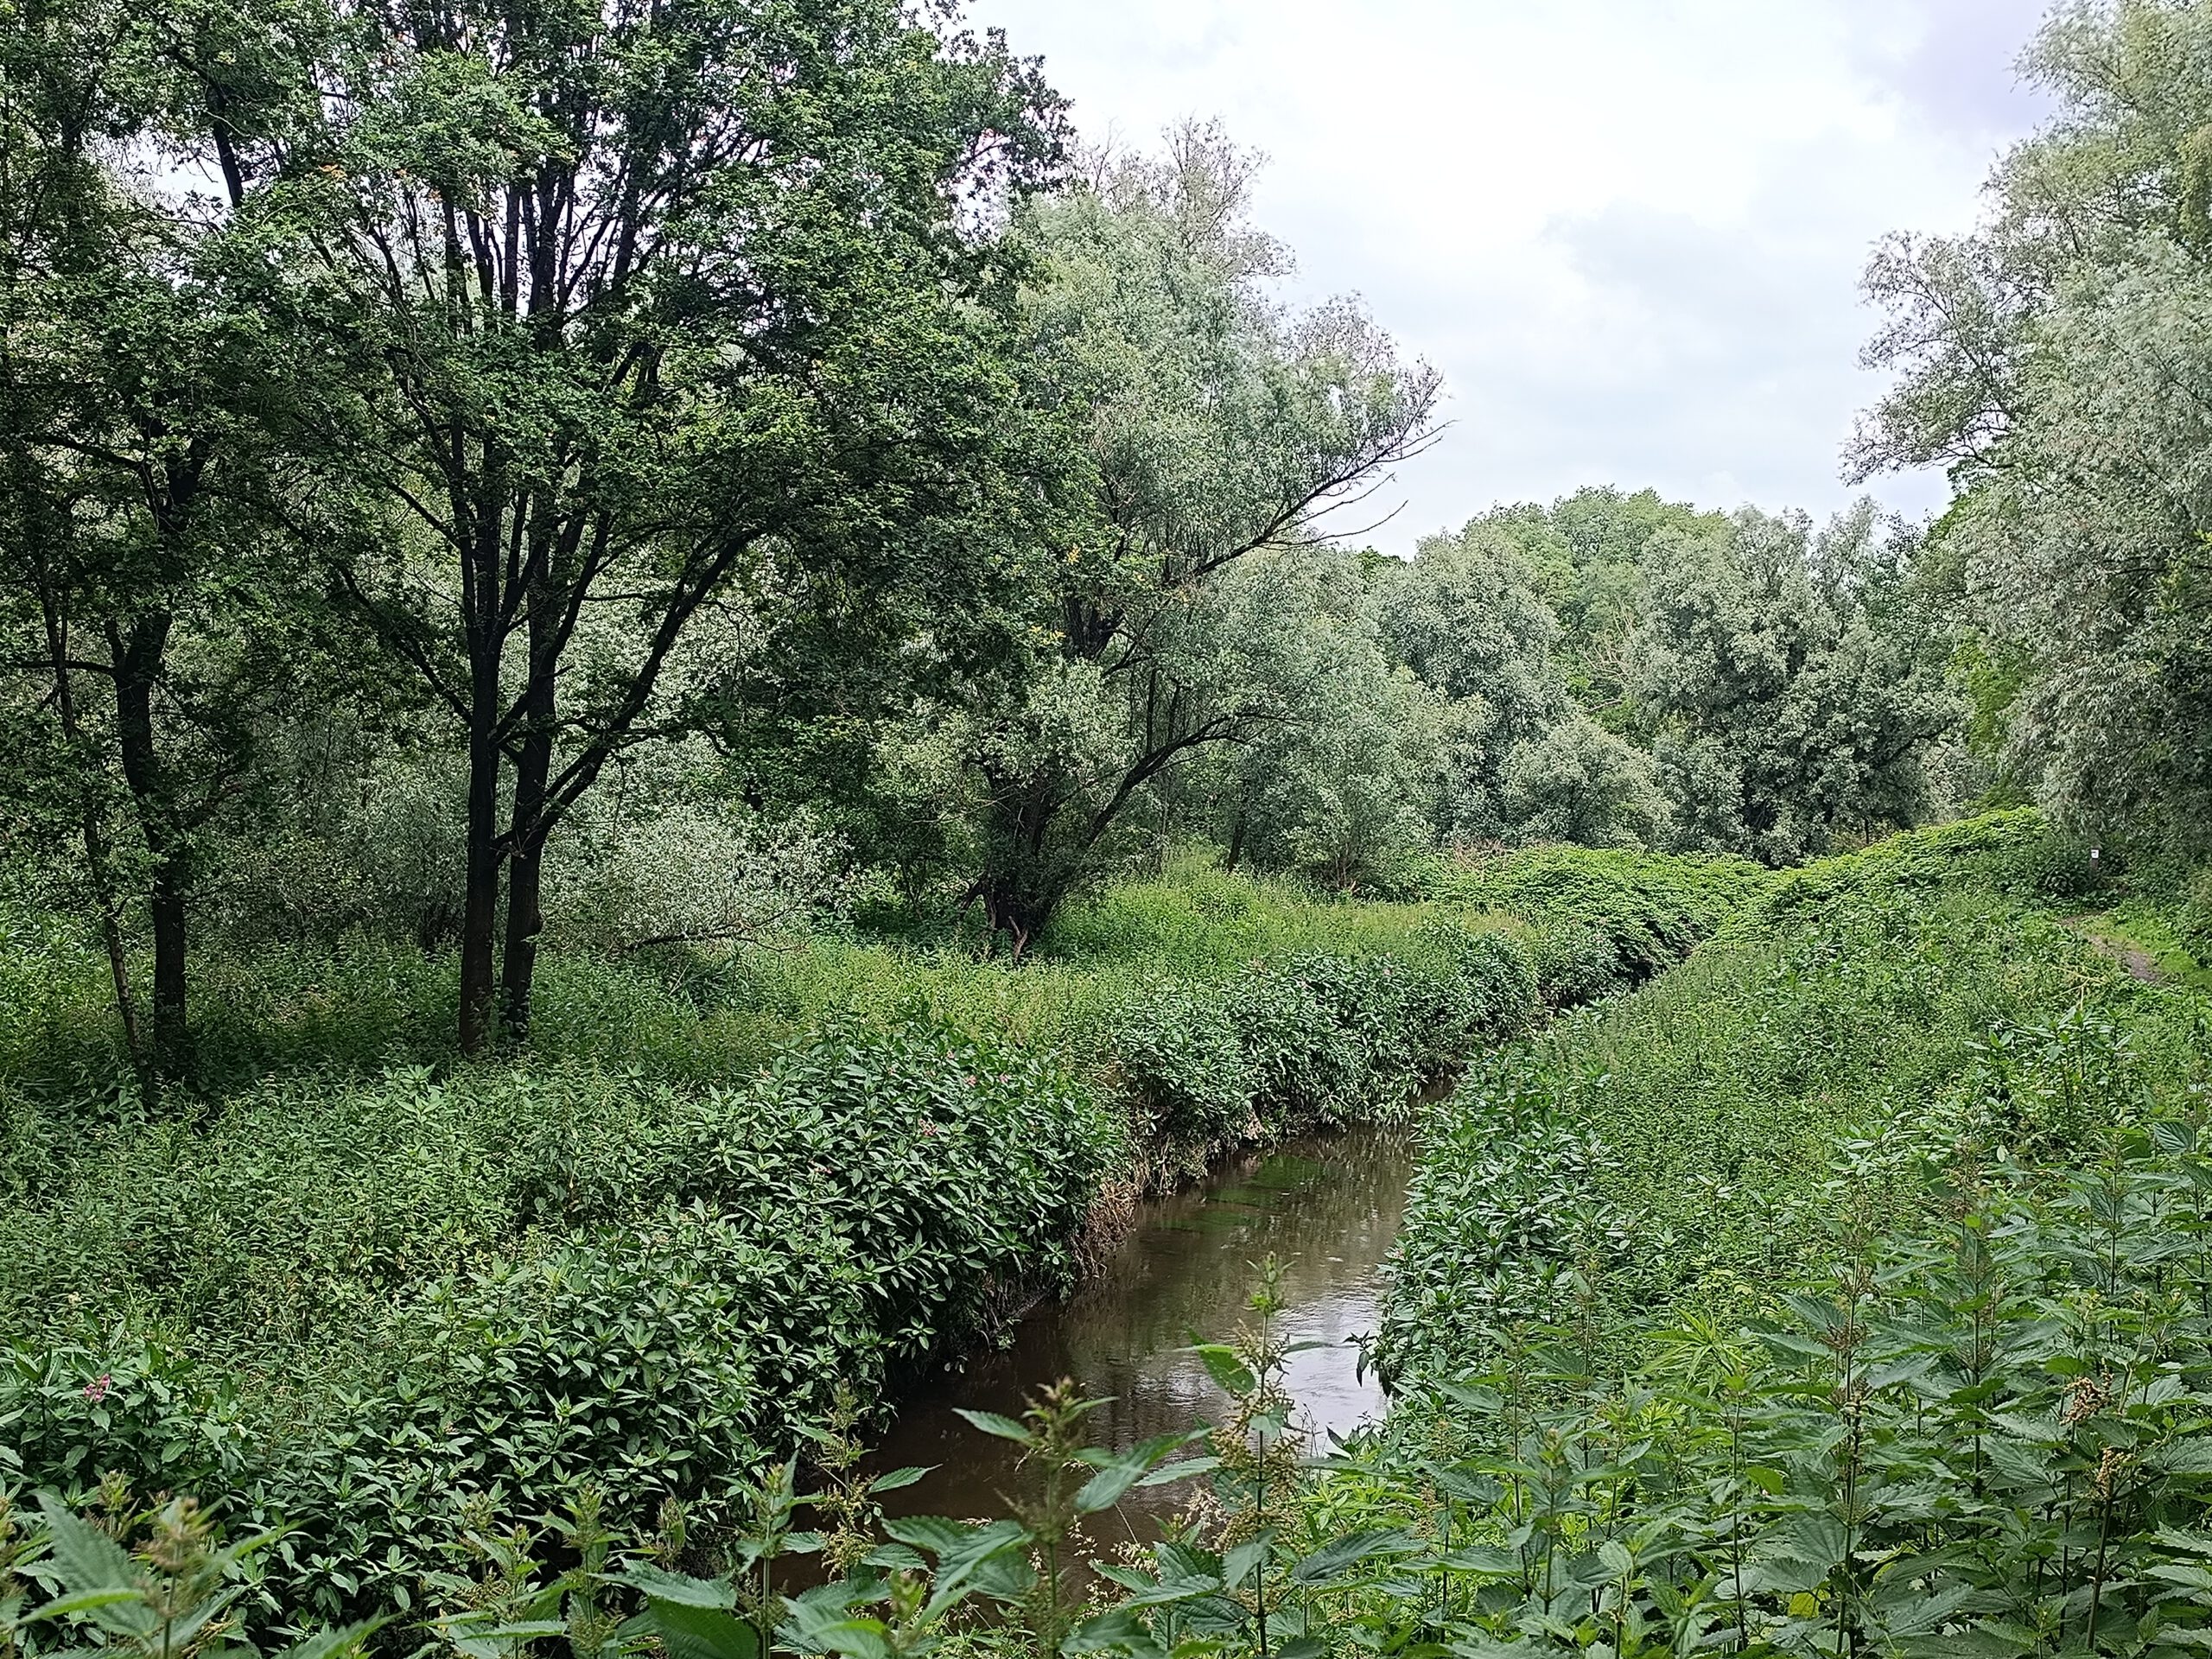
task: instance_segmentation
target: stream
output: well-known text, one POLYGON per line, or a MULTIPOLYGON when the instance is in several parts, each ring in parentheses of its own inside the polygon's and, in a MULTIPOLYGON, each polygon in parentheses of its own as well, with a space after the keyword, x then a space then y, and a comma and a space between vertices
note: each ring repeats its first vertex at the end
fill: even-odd
MULTIPOLYGON (((1244 1319, 1257 1277, 1253 1266, 1272 1254, 1285 1264, 1279 1332, 1285 1342, 1320 1344, 1290 1357, 1285 1376, 1299 1408, 1293 1423, 1319 1442, 1380 1413, 1383 1396, 1373 1379, 1358 1376, 1357 1338, 1374 1329, 1380 1298, 1380 1268, 1398 1230, 1414 1155, 1409 1132, 1358 1128, 1295 1140, 1220 1166, 1205 1185, 1140 1204, 1131 1232, 1065 1302, 1040 1304, 1019 1322, 1006 1349, 980 1353, 912 1393, 868 1461, 872 1471, 929 1465, 931 1471, 917 1484, 884 1495, 890 1512, 975 1518, 1007 1514, 1007 1497, 1025 1489, 1018 1447, 975 1429, 955 1414, 957 1407, 1019 1415, 1031 1390, 1067 1376, 1091 1396, 1110 1397, 1088 1417, 1090 1443, 1121 1450, 1155 1434, 1223 1419, 1229 1402, 1188 1349, 1192 1340, 1229 1341, 1244 1319)), ((1128 1541, 1149 1542, 1192 1495, 1189 1483, 1132 1490, 1116 1509, 1090 1518, 1081 1542, 1093 1554, 1128 1541)))

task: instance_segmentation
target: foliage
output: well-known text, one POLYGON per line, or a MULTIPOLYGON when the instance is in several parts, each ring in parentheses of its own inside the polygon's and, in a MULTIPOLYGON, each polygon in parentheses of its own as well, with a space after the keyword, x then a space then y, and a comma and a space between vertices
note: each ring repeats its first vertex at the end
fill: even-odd
POLYGON ((1044 551, 1057 579, 1037 594, 1032 637, 1035 671, 1022 693, 978 716, 968 754, 982 804, 982 868, 969 891, 1018 956, 1087 874, 1141 789, 1205 746, 1250 741, 1301 715, 1297 693, 1316 656, 1301 618, 1240 607, 1228 576, 1248 556, 1313 540, 1317 520, 1426 444, 1440 385, 1426 365, 1401 365, 1389 338, 1349 299, 1287 315, 1271 291, 1288 268, 1287 252, 1249 221, 1252 161, 1216 129, 1188 125, 1173 133, 1165 156, 1101 155, 1078 188, 1031 210, 1020 229, 1044 275, 1024 293, 1027 346, 1046 405, 1072 411, 1090 491, 1085 512, 1069 525, 1048 525, 1044 551))
MULTIPOLYGON (((44 1652, 100 1651, 165 1659, 254 1651, 238 1640, 238 1609, 255 1558, 276 1541, 274 1533, 254 1533, 226 1546, 216 1526, 190 1498, 176 1498, 142 1511, 119 1481, 104 1484, 92 1516, 80 1515, 48 1491, 38 1494, 38 1516, 26 1523, 8 1501, 0 1497, 0 1655, 30 1659, 44 1652), (33 1585, 49 1595, 27 1606, 33 1585), (57 1636, 73 1645, 54 1647, 57 1636)), ((353 1659, 378 1625, 372 1621, 316 1631, 283 1650, 280 1659, 353 1659)))
POLYGON ((1385 1563, 1334 1601, 1338 1628, 1363 1644, 1452 1637, 1470 1651, 1679 1654, 1719 1647, 1768 1653, 2176 1654, 2196 1650, 2212 1610, 2205 1571, 2207 1338, 2201 1318, 2207 1170, 2191 1121, 2159 1116, 2141 1128, 2092 1129, 2084 1167, 2038 1170, 1974 1140, 1847 1148, 1823 1195, 1840 1227, 1833 1272, 1790 1287, 1767 1319, 1741 1332, 1708 1319, 1650 1332, 1624 1381, 1592 1376, 1571 1325, 1530 1331, 1529 1346, 1434 1390, 1392 1434, 1347 1474, 1343 1510, 1405 1524, 1385 1563), (1870 1230, 1864 1189, 1869 1164, 1921 1164, 1920 1223, 1886 1234, 1870 1230))
POLYGON ((2199 869, 2190 879, 2173 922, 2174 930, 2183 945, 2201 964, 2212 965, 2212 868, 2199 869))
POLYGON ((1524 919, 1532 928, 1539 981, 1554 1006, 1585 1001, 1634 985, 1675 963, 1765 889, 1770 878, 1758 866, 1739 859, 1656 855, 1552 845, 1459 861, 1440 868, 1429 884, 1436 895, 1467 907, 1524 919))
POLYGON ((680 1095, 608 1077, 394 1077, 365 1090, 281 1090, 234 1103, 200 1135, 126 1125, 24 1211, 5 1251, 11 1344, 1 1408, 24 1478, 81 1488, 108 1467, 178 1482, 302 1529, 280 1552, 286 1582, 308 1584, 330 1612, 405 1590, 461 1508, 479 1496, 504 1517, 531 1517, 586 1475, 602 1485, 612 1516, 639 1525, 664 1497, 690 1498, 712 1520, 734 1475, 827 1408, 840 1378, 874 1396, 887 1376, 986 1329, 1026 1295, 1068 1282, 1075 1240, 1116 1147, 1114 1124, 1046 1060, 913 1032, 833 1036, 788 1052, 750 1089, 680 1095))
POLYGON ((1227 630, 1249 640, 1287 632, 1293 645, 1269 659, 1270 689, 1283 717, 1237 742, 1216 745, 1153 788, 1166 812, 1192 812, 1225 850, 1228 864, 1296 871, 1336 890, 1395 894, 1431 836, 1431 805, 1439 779, 1443 709, 1431 688, 1389 657, 1382 629, 1386 592, 1367 575, 1368 561, 1302 548, 1242 560, 1221 582, 1227 630))
POLYGON ((1961 493, 1939 524, 2000 679, 2007 765, 2063 818, 2113 839, 2127 831, 2194 849, 2212 819, 2203 639, 2212 589, 2205 562, 2202 476, 2208 354, 2204 131, 2212 29, 2200 8, 2168 0, 2055 10, 2023 67, 2056 105, 2044 130, 2006 156, 1990 178, 1986 220, 1967 237, 1891 238, 1870 263, 1865 286, 1890 317, 1866 352, 1870 363, 1899 371, 1897 385, 1865 423, 1858 451, 1861 469, 1948 465, 1961 493))
MULTIPOLYGON (((1819 1271, 1828 1247, 1818 1219, 1830 1151, 1846 1139, 1936 1135, 1994 1090, 2009 1116, 1976 1130, 2024 1154, 2056 1155, 2100 1124, 2133 1120, 2145 1096, 2175 1110, 2187 1103, 2194 1030, 2185 1010, 2141 989, 2050 912, 2033 882, 2050 838, 2030 811, 1909 836, 1784 876, 1713 942, 1635 997, 1571 1015, 1520 1051, 1471 1071, 1418 1173, 1394 1269, 1395 1290, 1377 1351, 1386 1367, 1409 1373, 1465 1362, 1509 1336, 1515 1316, 1562 1323, 1562 1308, 1582 1301, 1611 1343, 1674 1310, 1728 1320, 1761 1312, 1776 1285, 1819 1271)), ((1912 1198, 1897 1185, 1869 1225, 1906 1222, 1912 1198)))
POLYGON ((1912 551, 1894 532, 1887 545, 1870 502, 1814 536, 1802 515, 1777 520, 1748 510, 1735 516, 1725 534, 1697 539, 1662 534, 1649 547, 1645 601, 1633 639, 1630 677, 1638 724, 1650 734, 1662 785, 1672 804, 1672 844, 1693 849, 1736 852, 1780 866, 1830 849, 1839 836, 1873 834, 1923 822, 1942 806, 1929 771, 1929 754, 1959 719, 1942 673, 1945 639, 1913 620, 1914 607, 1901 601, 1912 551))

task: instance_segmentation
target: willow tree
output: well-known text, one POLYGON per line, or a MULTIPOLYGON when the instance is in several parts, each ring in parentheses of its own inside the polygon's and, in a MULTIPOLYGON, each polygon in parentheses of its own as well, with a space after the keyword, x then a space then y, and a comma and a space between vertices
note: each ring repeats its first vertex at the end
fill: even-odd
POLYGON ((2175 0, 2124 0, 2057 11, 2024 64, 2057 106, 2046 127, 2005 157, 1992 177, 1986 220, 1964 238, 1891 239, 1870 264, 1866 288, 1890 316, 1867 355, 1899 378, 1860 433, 1859 468, 1948 467, 1959 497, 1937 528, 1939 544, 1963 582, 1979 630, 1983 721, 2003 729, 2009 765, 2063 816, 2100 830, 2148 830, 2202 850, 2212 840, 2212 14, 2175 0))
POLYGON ((1401 365, 1388 338, 1356 306, 1341 301, 1293 315, 1272 297, 1288 256, 1248 219, 1251 162, 1211 127, 1178 131, 1164 158, 1107 157, 1073 190, 1035 207, 1023 236, 1042 270, 1023 297, 1031 397, 1063 413, 1076 432, 1085 510, 1058 518, 1032 639, 1035 660, 1026 693, 980 728, 973 754, 985 802, 982 863, 969 893, 1018 956, 1087 873, 1145 787, 1201 747, 1250 741, 1287 717, 1262 643, 1224 633, 1211 592, 1224 571, 1258 550, 1306 542, 1325 531, 1325 514, 1364 497, 1427 442, 1439 380, 1427 366, 1401 365))
POLYGON ((891 0, 449 0, 391 7, 347 1, 302 73, 302 125, 278 142, 260 208, 283 276, 270 302, 345 354, 320 432, 330 491, 357 504, 349 534, 327 550, 334 579, 450 721, 467 753, 467 824, 459 1026, 465 1052, 491 1038, 501 978, 509 1029, 527 1030, 546 838, 619 753, 690 721, 689 697, 760 643, 759 615, 798 599, 864 611, 871 591, 927 580, 914 555, 951 556, 942 538, 914 538, 913 524, 969 507, 994 475, 997 412, 1014 393, 993 337, 1009 257, 995 230, 1009 205, 1055 164, 1056 100, 999 42, 940 37, 891 0))

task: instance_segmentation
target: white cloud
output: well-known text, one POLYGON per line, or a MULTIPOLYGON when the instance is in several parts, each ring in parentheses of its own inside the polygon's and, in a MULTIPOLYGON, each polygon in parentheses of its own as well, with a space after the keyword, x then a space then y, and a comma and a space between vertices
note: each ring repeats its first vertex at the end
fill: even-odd
MULTIPOLYGON (((1407 347, 1446 372, 1453 429, 1398 480, 1406 508, 1376 540, 1395 548, 1502 499, 1548 499, 1586 482, 1649 485, 1707 505, 1838 507, 1852 494, 1837 474, 1852 416, 1880 390, 1855 359, 1873 320, 1859 305, 1856 279, 1872 241, 1889 229, 1956 230, 1971 222, 1989 162, 2041 113, 2010 68, 2037 21, 2037 0, 1391 0, 1354 5, 1310 0, 971 0, 970 23, 1004 26, 1016 50, 1041 53, 1086 136, 1143 143, 1185 116, 1214 117, 1271 158, 1258 190, 1260 219, 1298 251, 1300 296, 1357 291, 1407 347)), ((1877 493, 1907 512, 1941 501, 1940 479, 1882 483, 1877 493)))

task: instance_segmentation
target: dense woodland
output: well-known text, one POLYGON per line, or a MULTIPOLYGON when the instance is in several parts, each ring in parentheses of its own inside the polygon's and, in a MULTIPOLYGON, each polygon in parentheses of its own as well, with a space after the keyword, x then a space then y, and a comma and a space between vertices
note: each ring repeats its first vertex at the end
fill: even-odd
POLYGON ((1197 121, 1144 148, 1091 143, 1020 44, 893 0, 13 1, 0 14, 0 1659, 70 1650, 753 1659, 759 1654, 2192 1654, 2212 1643, 2211 1161, 2212 864, 2212 6, 2163 0, 2062 6, 2027 62, 2057 113, 1998 164, 1973 235, 1885 241, 1866 268, 1871 364, 1892 374, 1845 458, 1856 477, 1943 466, 1951 502, 1931 521, 1672 502, 1619 480, 1375 551, 1395 472, 1433 443, 1445 388, 1355 300, 1288 304, 1293 253, 1254 220, 1255 156, 1197 121), (977 1427, 1023 1442, 1043 1484, 1001 1518, 898 1516, 857 1459, 903 1385, 1078 1281, 1137 1202, 1240 1148, 1367 1120, 1408 1122, 1423 1149, 1370 1360, 1393 1389, 1388 1421, 1334 1447, 1300 1446, 1264 1266, 1246 1329, 1194 1336, 1233 1413, 1173 1442, 1088 1449, 1079 1391, 977 1427), (1199 1492, 1178 1534, 1085 1577, 1066 1559, 1076 1521, 1170 1478, 1199 1492))

